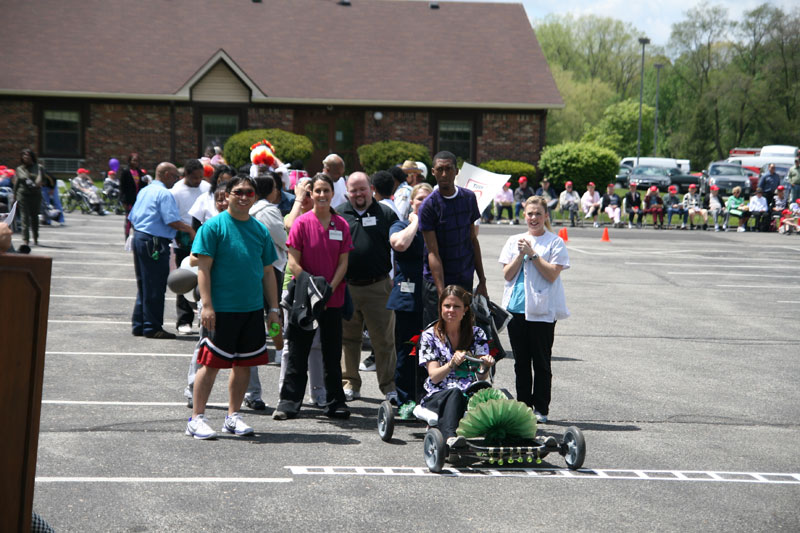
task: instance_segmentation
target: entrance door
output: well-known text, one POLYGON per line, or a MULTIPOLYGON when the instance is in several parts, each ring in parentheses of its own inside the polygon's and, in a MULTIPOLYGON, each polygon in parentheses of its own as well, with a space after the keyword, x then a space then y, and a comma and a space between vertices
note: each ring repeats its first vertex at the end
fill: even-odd
POLYGON ((311 159, 306 165, 306 169, 311 175, 322 170, 322 161, 329 153, 335 153, 343 158, 347 174, 361 169, 356 150, 363 138, 363 124, 362 113, 353 110, 337 109, 329 111, 323 108, 298 109, 295 132, 307 136, 312 142, 314 150, 311 159))

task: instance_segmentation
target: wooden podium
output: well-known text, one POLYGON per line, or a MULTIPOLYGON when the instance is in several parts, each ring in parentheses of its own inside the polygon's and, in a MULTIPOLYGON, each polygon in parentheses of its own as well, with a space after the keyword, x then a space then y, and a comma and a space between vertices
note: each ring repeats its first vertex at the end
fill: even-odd
POLYGON ((0 407, 15 423, 21 421, 22 425, 6 432, 0 442, 0 492, 3 496, 3 511, 0 515, 0 531, 26 532, 30 530, 36 466, 49 302, 52 258, 47 257, 13 254, 0 254, 0 347, 0 407))

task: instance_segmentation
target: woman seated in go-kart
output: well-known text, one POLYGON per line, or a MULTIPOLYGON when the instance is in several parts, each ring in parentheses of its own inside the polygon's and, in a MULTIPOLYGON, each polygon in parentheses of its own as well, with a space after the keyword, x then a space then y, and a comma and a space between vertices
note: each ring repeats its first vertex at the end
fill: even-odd
POLYGON ((451 285, 445 288, 439 298, 439 320, 421 334, 418 353, 419 364, 426 367, 429 378, 424 381, 425 396, 421 401, 422 406, 438 414, 438 426, 449 447, 457 447, 465 443, 464 437, 456 437, 456 429, 468 406, 468 400, 463 392, 475 381, 488 379, 489 370, 496 362, 490 354, 486 335, 482 329, 474 325, 474 317, 470 306, 472 299, 471 294, 459 286, 451 285), (465 360, 468 355, 481 360, 480 364, 465 360))

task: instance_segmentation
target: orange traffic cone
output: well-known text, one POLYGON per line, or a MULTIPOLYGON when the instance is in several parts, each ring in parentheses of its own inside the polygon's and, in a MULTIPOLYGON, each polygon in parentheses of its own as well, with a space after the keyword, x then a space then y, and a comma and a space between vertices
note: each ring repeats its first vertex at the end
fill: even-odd
POLYGON ((559 233, 559 237, 561 237, 564 242, 568 242, 568 235, 567 228, 562 228, 559 233))
POLYGON ((602 242, 610 242, 610 241, 608 229, 609 228, 605 227, 601 239, 602 242))

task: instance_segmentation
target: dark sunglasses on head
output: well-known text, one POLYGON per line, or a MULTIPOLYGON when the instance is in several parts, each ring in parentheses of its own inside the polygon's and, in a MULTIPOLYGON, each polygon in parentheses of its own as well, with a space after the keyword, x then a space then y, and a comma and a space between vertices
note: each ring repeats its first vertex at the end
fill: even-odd
POLYGON ((239 197, 252 197, 255 195, 255 191, 252 189, 238 189, 236 190, 232 190, 231 193, 232 194, 239 197))

